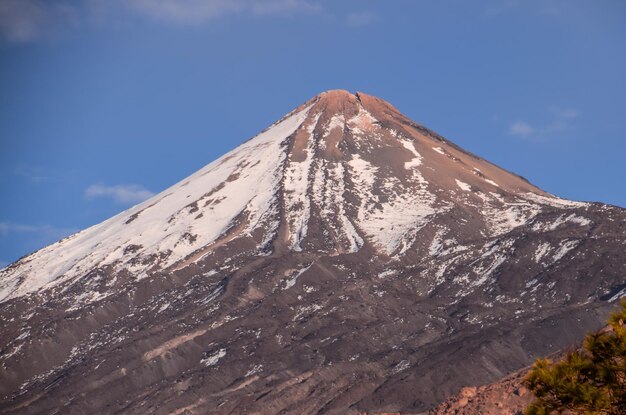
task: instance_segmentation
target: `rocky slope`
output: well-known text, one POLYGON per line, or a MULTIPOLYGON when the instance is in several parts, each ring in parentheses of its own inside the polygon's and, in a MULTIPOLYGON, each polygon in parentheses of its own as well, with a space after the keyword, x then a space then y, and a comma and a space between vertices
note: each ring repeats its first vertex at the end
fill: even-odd
POLYGON ((530 368, 524 368, 509 375, 501 380, 488 385, 476 387, 465 387, 456 395, 447 399, 447 400, 431 411, 429 411, 429 415, 522 415, 526 407, 533 401, 534 397, 532 393, 523 385, 523 380, 530 368))
POLYGON ((579 341, 584 333, 601 325, 610 304, 626 292, 626 211, 616 207, 563 200, 546 193, 521 178, 467 152, 442 137, 406 118, 388 103, 367 94, 330 91, 313 98, 257 136, 159 195, 102 223, 34 253, 0 271, 0 400, 0 413, 220 413, 299 413, 418 412, 427 410, 464 386, 488 383, 566 345, 579 341))

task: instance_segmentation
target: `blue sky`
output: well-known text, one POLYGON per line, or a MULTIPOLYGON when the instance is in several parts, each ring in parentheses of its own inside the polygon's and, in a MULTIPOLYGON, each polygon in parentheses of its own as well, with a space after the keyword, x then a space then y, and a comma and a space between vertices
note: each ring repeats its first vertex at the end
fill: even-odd
POLYGON ((626 205, 626 2, 619 0, 485 0, 403 1, 221 0, 0 0, 0 266, 72 232, 99 222, 182 179, 272 123, 294 107, 322 91, 338 88, 364 92, 385 98, 412 119, 436 131, 465 148, 523 176, 544 189, 562 197, 626 205))

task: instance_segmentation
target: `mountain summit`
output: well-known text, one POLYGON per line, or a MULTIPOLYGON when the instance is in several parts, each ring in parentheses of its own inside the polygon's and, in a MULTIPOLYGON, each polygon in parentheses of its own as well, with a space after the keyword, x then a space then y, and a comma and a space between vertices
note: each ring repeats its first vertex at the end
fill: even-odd
POLYGON ((625 276, 626 212, 614 206, 563 200, 541 190, 522 178, 475 156, 408 118, 385 101, 365 94, 338 90, 322 93, 299 107, 255 137, 160 194, 112 218, 25 257, 0 272, 0 314, 5 324, 0 330, 0 412, 38 413, 61 409, 65 413, 356 413, 360 411, 424 411, 464 386, 486 383, 529 363, 534 358, 580 340, 583 333, 602 324, 608 305, 626 292, 625 276))

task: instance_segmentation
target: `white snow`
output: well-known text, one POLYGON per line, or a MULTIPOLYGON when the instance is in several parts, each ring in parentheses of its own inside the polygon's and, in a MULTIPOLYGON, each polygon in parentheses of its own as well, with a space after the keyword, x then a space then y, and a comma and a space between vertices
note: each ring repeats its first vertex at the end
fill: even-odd
POLYGON ((324 135, 326 136, 330 134, 335 128, 339 128, 340 127, 343 129, 346 123, 345 118, 343 114, 335 114, 330 120, 324 131, 324 135))
POLYGON ((200 363, 208 367, 216 365, 222 358, 226 356, 226 349, 222 348, 208 356, 200 361, 200 363))
POLYGON ((551 224, 547 226, 547 230, 551 230, 552 231, 559 227, 562 224, 566 222, 565 215, 561 215, 551 224))
POLYGON ((345 239, 349 245, 348 252, 356 252, 363 246, 364 242, 357 230, 346 214, 346 202, 344 198, 345 188, 345 176, 346 172, 342 163, 331 163, 321 160, 316 170, 313 185, 313 200, 327 224, 331 225, 338 221, 339 229, 334 228, 337 237, 345 239))
POLYGON ((360 105, 358 114, 353 117, 347 121, 349 127, 353 134, 357 135, 361 135, 366 132, 370 132, 377 127, 376 120, 367 110, 360 105))
POLYGON ((527 199, 537 203, 551 206, 559 208, 574 208, 587 207, 591 205, 590 203, 574 201, 559 198, 555 196, 551 196, 549 197, 529 192, 522 195, 527 199))
POLYGON ((429 252, 430 256, 438 256, 441 252, 443 249, 443 241, 442 239, 446 232, 446 230, 444 229, 439 229, 436 233, 429 247, 429 252))
POLYGON ((445 155, 445 150, 444 152, 443 148, 439 147, 433 147, 433 150, 443 155, 445 155))
POLYGON ((626 287, 624 288, 618 292, 607 301, 609 302, 613 302, 625 296, 626 296, 626 287))
POLYGON ((379 247, 389 254, 396 252, 403 253, 410 248, 414 241, 417 233, 428 221, 431 216, 438 212, 433 207, 436 197, 426 189, 427 184, 417 169, 412 170, 412 185, 410 191, 395 178, 380 178, 381 184, 377 178, 377 168, 357 154, 353 154, 349 163, 351 178, 361 199, 358 212, 358 227, 379 247), (384 191, 387 200, 383 203, 374 193, 375 188, 379 191, 384 191))
POLYGON ((385 278, 396 275, 398 271, 390 269, 382 272, 378 274, 378 278, 384 279, 385 278))
POLYGON ((314 152, 315 140, 313 136, 313 131, 318 121, 321 114, 317 114, 313 122, 306 129, 308 144, 306 150, 306 160, 297 162, 290 159, 285 171, 284 180, 284 198, 285 207, 284 211, 290 232, 290 248, 295 251, 301 251, 300 242, 306 237, 308 230, 308 221, 310 217, 311 202, 308 190, 309 186, 309 177, 314 156, 314 152))
POLYGON ((537 247, 537 248, 533 256, 533 258, 536 263, 540 263, 541 260, 549 253, 551 249, 551 245, 549 243, 545 242, 541 242, 537 247))
POLYGON ((553 257, 553 262, 556 262, 563 258, 567 253, 579 245, 580 242, 576 240, 565 240, 567 241, 563 241, 555 253, 553 257))
POLYGON ((495 182, 489 179, 486 179, 485 177, 484 181, 494 186, 499 187, 499 185, 495 182))
POLYGON ((457 186, 462 190, 467 191, 471 191, 471 186, 468 184, 457 179, 455 179, 457 186))
POLYGON ((472 287, 477 287, 483 285, 493 274, 499 267, 499 266, 503 264, 507 258, 507 256, 503 254, 496 254, 493 260, 487 267, 483 267, 475 268, 474 270, 478 277, 477 279, 473 281, 470 285, 472 287))
POLYGON ((350 246, 349 252, 355 253, 363 246, 364 242, 358 233, 351 221, 346 216, 344 211, 342 211, 340 217, 341 222, 344 234, 347 238, 349 242, 350 246))
POLYGON ((162 312, 166 310, 170 307, 170 304, 168 303, 166 303, 162 305, 157 312, 157 314, 162 312))
POLYGON ((522 200, 518 200, 514 202, 505 202, 500 195, 493 193, 486 194, 482 193, 476 193, 483 200, 482 212, 485 216, 491 229, 492 236, 499 236, 527 223, 535 217, 541 212, 541 206, 522 200))
POLYGON ((244 376, 244 377, 248 377, 261 372, 263 369, 263 365, 261 364, 255 364, 248 370, 244 376))
POLYGON ((592 223, 590 219, 582 217, 573 214, 568 217, 568 221, 579 224, 581 226, 586 226, 592 223))
POLYGON ((560 215, 557 219, 550 223, 540 222, 534 223, 531 229, 535 231, 554 231, 562 225, 568 222, 574 223, 580 226, 587 226, 592 222, 588 219, 572 213, 568 216, 564 215, 560 215))
POLYGON ((410 362, 407 360, 402 360, 393 367, 391 371, 392 374, 396 374, 409 368, 410 366, 410 362))
POLYGON ((420 166, 422 163, 422 156, 416 151, 415 145, 413 141, 409 140, 401 139, 403 140, 399 140, 403 146, 413 154, 414 158, 410 161, 405 163, 405 168, 410 170, 411 169, 420 166))
POLYGON ((293 318, 293 321, 296 321, 301 317, 306 314, 311 314, 323 308, 322 307, 322 306, 318 304, 313 304, 309 306, 304 306, 298 307, 297 312, 293 318))
POLYGON ((305 272, 311 268, 312 264, 298 270, 291 275, 285 282, 284 290, 286 290, 293 287, 296 283, 298 278, 305 272))
POLYGON ((148 200, 106 221, 64 239, 22 259, 17 266, 0 270, 0 302, 36 291, 44 287, 51 287, 68 280, 81 277, 95 268, 111 265, 116 269, 128 268, 137 275, 158 263, 161 268, 170 266, 198 249, 215 241, 233 226, 233 222, 241 213, 246 219, 246 225, 240 232, 244 235, 268 222, 278 209, 276 195, 281 176, 281 165, 287 155, 282 143, 304 122, 310 107, 290 114, 257 136, 177 184, 148 200), (131 267, 129 261, 139 258, 147 258, 156 253, 169 253, 168 257, 150 262, 133 261, 136 265, 131 267), (123 251, 132 245, 134 249, 132 255, 123 251), (193 237, 180 239, 185 232, 193 237))

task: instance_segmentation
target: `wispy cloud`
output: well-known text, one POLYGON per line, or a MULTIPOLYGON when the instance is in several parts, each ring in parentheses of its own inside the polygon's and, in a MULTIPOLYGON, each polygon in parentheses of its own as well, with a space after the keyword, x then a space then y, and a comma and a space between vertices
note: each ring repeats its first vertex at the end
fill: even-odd
POLYGON ((322 9, 320 5, 310 0, 79 0, 75 1, 65 0, 0 0, 0 34, 9 42, 22 43, 37 40, 53 30, 63 27, 89 24, 95 21, 107 21, 118 22, 126 18, 135 18, 180 25, 198 25, 227 15, 246 14, 254 16, 273 16, 317 12, 322 9))
POLYGON ((486 17, 491 18, 499 17, 504 14, 511 13, 518 13, 522 10, 529 11, 536 14, 555 17, 561 17, 567 14, 571 7, 570 1, 566 0, 553 0, 533 1, 511 0, 488 0, 483 10, 486 17))
MULTIPOLYGON (((79 229, 71 228, 59 227, 47 224, 39 225, 14 223, 9 221, 0 222, 0 239, 4 240, 3 244, 8 243, 14 246, 20 246, 26 252, 35 250, 60 240, 79 231, 79 229)), ((10 264, 10 262, 3 259, 0 262, 0 268, 10 264)))
POLYGON ((553 113, 556 118, 561 119, 572 119, 577 118, 580 114, 581 113, 577 110, 572 108, 566 108, 550 107, 550 112, 553 113))
POLYGON ((365 26, 371 23, 375 20, 376 16, 375 14, 369 11, 360 11, 356 12, 352 12, 346 16, 346 22, 348 26, 355 27, 360 27, 365 26))
POLYGON ((85 196, 90 199, 97 198, 112 198, 116 203, 124 204, 139 203, 153 196, 155 194, 139 185, 133 184, 108 186, 101 184, 92 184, 85 191, 85 196))
POLYGON ((485 15, 489 17, 493 17, 514 9, 519 6, 519 0, 492 0, 487 3, 487 5, 484 10, 485 15))
POLYGON ((66 0, 52 0, 48 1, 38 0, 0 0, 0 34, 9 42, 21 43, 36 40, 45 33, 56 29, 62 26, 74 25, 77 21, 78 15, 78 9, 66 0))
POLYGON ((231 14, 241 14, 245 13, 260 16, 268 16, 304 12, 310 12, 319 10, 320 6, 304 0, 127 0, 122 3, 132 11, 141 16, 150 18, 154 20, 186 25, 191 24, 200 24, 216 18, 231 14))
POLYGON ((546 123, 541 124, 538 126, 534 126, 527 122, 518 120, 510 124, 509 129, 509 135, 525 138, 537 139, 540 140, 553 134, 559 133, 568 130, 575 119, 579 117, 580 111, 573 108, 568 108, 550 107, 548 111, 551 119, 546 123))
POLYGON ((6 222, 0 222, 0 237, 6 237, 12 234, 39 234, 43 240, 58 240, 78 231, 74 228, 61 228, 46 224, 44 225, 35 225, 14 223, 4 221, 6 222))
POLYGON ((509 132, 510 135, 518 136, 522 137, 526 137, 530 135, 534 132, 534 128, 527 123, 522 121, 517 121, 510 125, 509 132))
POLYGON ((13 174, 26 180, 33 183, 41 183, 50 180, 50 177, 42 171, 42 169, 36 167, 25 165, 19 165, 13 169, 13 174))

